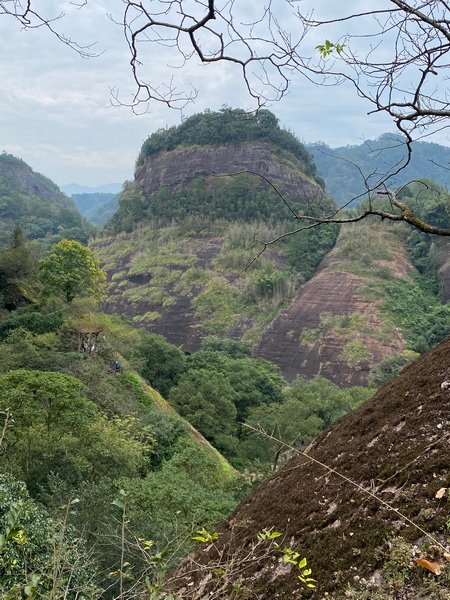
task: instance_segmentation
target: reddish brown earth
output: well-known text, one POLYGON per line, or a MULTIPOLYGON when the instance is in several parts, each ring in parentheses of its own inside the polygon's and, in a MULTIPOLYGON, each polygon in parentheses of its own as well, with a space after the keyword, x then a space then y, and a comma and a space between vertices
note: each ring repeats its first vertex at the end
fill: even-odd
MULTIPOLYGON (((424 355, 388 384, 356 411, 340 419, 306 450, 307 454, 378 497, 370 496, 350 482, 302 456, 294 458, 243 502, 220 529, 220 539, 189 556, 171 579, 170 587, 184 599, 199 600, 234 598, 233 591, 239 583, 245 599, 325 598, 328 592, 335 598, 344 599, 346 586, 355 576, 368 577, 377 572, 384 560, 387 540, 399 535, 411 543, 423 544, 429 538, 381 501, 388 503, 442 543, 447 543, 446 527, 449 511, 449 497, 435 498, 439 490, 450 487, 450 390, 441 389, 441 382, 450 379, 450 338, 424 355), (284 533, 281 544, 297 549, 306 557, 319 586, 315 593, 306 591, 289 565, 281 565, 276 552, 262 558, 259 550, 251 551, 258 533, 266 527, 284 533), (219 563, 225 571, 216 570, 219 563)), ((421 580, 435 577, 417 568, 414 577, 421 580)), ((419 596, 413 594, 394 597, 418 600, 419 596)), ((432 600, 436 596, 420 595, 422 599, 432 600)))
MULTIPOLYGON (((339 247, 325 257, 314 277, 302 287, 292 304, 277 316, 265 333, 257 352, 258 356, 271 361, 278 365, 286 378, 291 381, 299 374, 307 378, 321 375, 340 385, 367 385, 367 380, 370 369, 384 358, 398 354, 406 347, 400 330, 392 328, 387 336, 375 337, 375 333, 381 331, 381 320, 376 300, 367 300, 359 291, 368 279, 345 270, 346 261, 339 257, 339 247), (361 313, 366 320, 366 329, 353 332, 350 337, 341 335, 332 329, 323 332, 317 340, 308 342, 303 337, 306 332, 319 328, 324 313, 340 316, 361 313), (344 357, 344 347, 351 339, 358 339, 372 355, 362 359, 356 364, 350 364, 344 357)), ((393 261, 376 261, 379 265, 388 267, 392 274, 399 278, 408 279, 414 269, 404 247, 398 247, 393 261)))

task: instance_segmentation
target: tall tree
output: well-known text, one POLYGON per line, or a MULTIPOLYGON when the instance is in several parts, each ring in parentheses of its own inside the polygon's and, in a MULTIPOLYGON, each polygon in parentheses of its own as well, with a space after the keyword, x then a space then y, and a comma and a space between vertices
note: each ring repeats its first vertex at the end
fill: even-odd
POLYGON ((31 281, 30 275, 33 270, 34 265, 31 256, 28 242, 19 224, 16 224, 12 233, 8 247, 0 252, 0 306, 8 310, 12 310, 35 299, 35 294, 33 289, 35 282, 31 281))
POLYGON ((40 279, 43 285, 43 297, 57 296, 62 297, 67 303, 71 303, 76 297, 90 297, 99 302, 104 292, 105 274, 101 269, 92 251, 78 242, 71 240, 62 240, 54 245, 48 254, 41 262, 39 267, 40 279))

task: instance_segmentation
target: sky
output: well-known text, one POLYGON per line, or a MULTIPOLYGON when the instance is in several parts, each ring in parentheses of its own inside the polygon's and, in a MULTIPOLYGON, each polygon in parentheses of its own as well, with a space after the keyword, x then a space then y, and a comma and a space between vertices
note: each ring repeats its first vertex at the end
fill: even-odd
MULTIPOLYGON (((79 8, 71 1, 47 0, 44 4, 47 16, 65 15, 53 26, 81 44, 95 43, 91 50, 96 56, 85 59, 51 35, 45 28, 23 30, 16 21, 0 12, 0 149, 18 156, 60 185, 71 183, 96 187, 111 182, 122 182, 133 178, 134 164, 142 144, 149 135, 159 128, 179 124, 183 117, 207 109, 217 110, 225 105, 250 109, 255 108, 244 87, 238 66, 219 63, 206 66, 191 62, 178 69, 180 62, 172 48, 148 46, 142 56, 145 60, 142 71, 147 79, 153 81, 169 80, 174 75, 180 88, 193 85, 198 89, 198 98, 181 112, 157 103, 152 104, 146 114, 135 115, 128 106, 112 106, 111 88, 117 91, 126 104, 134 91, 129 61, 129 52, 121 28, 107 15, 113 10, 112 18, 118 17, 122 6, 121 0, 89 0, 86 6, 79 8)), ((293 74, 289 95, 268 106, 279 119, 281 125, 289 129, 303 142, 323 141, 331 146, 357 144, 394 129, 388 118, 382 115, 366 116, 371 107, 348 86, 330 88, 315 86, 299 75, 293 74)), ((289 18, 283 0, 276 0, 273 4, 281 21, 289 18)), ((322 0, 318 3, 328 15, 335 4, 333 0, 322 0)), ((317 39, 312 38, 305 47, 305 52, 311 52, 317 39)), ((250 13, 253 3, 241 1, 250 13)), ((450 145, 445 136, 434 141, 450 145)), ((364 2, 354 1, 351 7, 364 6, 364 2)), ((382 4, 386 0, 373 0, 374 4, 382 4)), ((302 6, 314 3, 304 0, 302 6)), ((297 25, 291 23, 295 35, 297 25)))

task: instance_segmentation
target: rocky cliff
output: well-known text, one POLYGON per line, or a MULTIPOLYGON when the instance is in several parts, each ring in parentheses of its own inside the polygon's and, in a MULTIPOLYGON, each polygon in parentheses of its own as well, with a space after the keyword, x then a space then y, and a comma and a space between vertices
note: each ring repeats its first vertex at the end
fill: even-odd
POLYGON ((297 205, 319 202, 324 198, 323 190, 309 177, 302 172, 300 163, 292 154, 262 140, 243 143, 208 146, 179 147, 171 151, 163 151, 145 158, 136 170, 135 179, 144 198, 150 198, 152 193, 162 188, 170 188, 172 192, 178 191, 181 185, 200 177, 219 176, 247 172, 259 174, 273 182, 288 199, 297 205))
MULTIPOLYGON (((374 223, 361 224, 343 229, 334 248, 323 258, 318 269, 311 279, 303 283, 301 273, 289 267, 290 254, 286 246, 271 248, 246 270, 259 247, 250 243, 256 232, 274 238, 275 230, 261 231, 262 224, 229 224, 218 225, 200 234, 181 225, 161 229, 149 227, 127 234, 94 240, 93 247, 109 277, 108 298, 104 307, 107 312, 124 315, 140 326, 163 335, 171 342, 190 352, 197 350, 205 336, 212 334, 246 341, 252 345, 256 355, 278 364, 285 377, 290 381, 299 374, 309 379, 319 374, 341 385, 366 385, 372 367, 385 359, 399 354, 406 348, 422 352, 413 343, 425 336, 421 333, 434 326, 429 298, 420 296, 415 281, 418 274, 397 234, 396 228, 374 223)), ((300 264, 306 252, 295 257, 300 264)))
POLYGON ((309 378, 320 374, 341 385, 366 384, 372 366, 407 349, 421 352, 433 343, 432 336, 421 345, 414 342, 427 328, 428 299, 423 296, 412 312, 406 298, 422 291, 412 282, 418 275, 406 251, 404 231, 372 220, 342 230, 336 248, 327 255, 336 241, 337 229, 320 227, 283 239, 294 227, 296 213, 328 214, 333 202, 325 195, 310 157, 298 140, 280 128, 273 114, 248 115, 238 110, 192 116, 177 127, 155 132, 144 144, 137 163, 135 180, 123 190, 118 211, 106 228, 113 235, 95 241, 93 245, 110 278, 105 310, 132 318, 136 324, 161 334, 190 353, 198 348, 206 334, 249 341, 257 355, 275 362, 289 381, 299 374, 309 378), (284 240, 255 259, 265 242, 275 239, 284 240), (421 326, 415 329, 414 317, 421 326))
POLYGON ((449 443, 450 391, 440 384, 450 379, 450 340, 446 340, 421 358, 354 412, 340 419, 301 455, 295 458, 243 502, 220 530, 220 536, 213 544, 206 544, 185 561, 172 578, 171 589, 186 599, 230 598, 237 587, 245 598, 260 599, 310 598, 356 599, 395 598, 436 600, 448 598, 449 568, 444 555, 447 539, 445 524, 448 517, 448 504, 450 447, 449 443), (305 557, 319 588, 313 593, 297 578, 302 569, 281 560, 283 547, 299 551, 301 557, 305 557), (264 530, 282 533, 282 537, 274 538, 282 550, 275 547, 273 541, 257 537, 264 530), (413 564, 411 559, 426 559, 429 563, 413 564), (434 575, 427 570, 427 565, 436 568, 434 575))
POLYGON ((361 225, 344 227, 335 247, 323 260, 316 274, 302 287, 289 307, 281 311, 265 332, 257 351, 258 355, 278 364, 289 381, 299 374, 309 378, 319 374, 341 385, 366 385, 370 369, 386 357, 397 355, 405 349, 405 341, 400 328, 384 315, 380 305, 388 299, 381 289, 376 295, 368 293, 367 285, 380 277, 409 281, 415 270, 404 247, 390 229, 374 225, 361 225))

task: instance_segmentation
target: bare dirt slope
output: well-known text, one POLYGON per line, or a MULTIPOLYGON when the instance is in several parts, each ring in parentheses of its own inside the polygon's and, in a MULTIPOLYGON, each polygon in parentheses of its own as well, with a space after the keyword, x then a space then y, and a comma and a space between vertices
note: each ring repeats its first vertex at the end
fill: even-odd
POLYGON ((321 375, 341 385, 366 385, 370 368, 384 358, 400 353, 406 347, 401 331, 386 320, 379 306, 386 300, 382 296, 375 298, 366 294, 365 286, 379 276, 408 280, 415 270, 404 248, 391 232, 376 225, 358 225, 357 227, 344 229, 334 249, 324 259, 314 277, 301 288, 291 305, 280 313, 265 332, 258 350, 258 355, 279 365, 286 378, 291 381, 298 373, 308 378, 321 375), (346 248, 353 239, 360 240, 362 234, 362 244, 369 248, 370 258, 368 262, 364 253, 359 251, 357 246, 348 253, 346 248))
MULTIPOLYGON (((313 594, 315 599, 327 598, 327 592, 339 599, 347 597, 343 590, 356 577, 369 577, 383 565, 387 539, 402 535, 408 542, 422 545, 428 538, 397 513, 335 474, 299 455, 242 503, 220 530, 222 535, 214 544, 196 552, 184 562, 172 579, 172 588, 183 598, 206 600, 210 598, 231 598, 238 584, 246 599, 307 598, 313 594), (315 593, 306 591, 289 565, 281 565, 276 552, 260 560, 248 560, 248 553, 259 532, 266 527, 286 534, 281 543, 297 549, 307 558, 319 588, 315 593), (233 570, 212 572, 206 567, 219 560, 227 570, 231 555, 235 557, 233 570), (221 586, 223 592, 211 594, 221 586)), ((390 504, 426 531, 436 536, 441 543, 446 543, 445 524, 448 517, 448 497, 436 498, 437 491, 450 488, 449 468, 450 460, 450 390, 441 389, 441 382, 450 379, 450 339, 447 339, 410 366, 356 411, 340 419, 307 450, 308 455, 325 464, 390 504)), ((409 593, 382 597, 416 599, 449 597, 432 593, 416 595, 412 586, 423 583, 431 585, 435 576, 416 568, 408 585, 409 593)), ((406 557, 406 569, 410 559, 406 557)))

